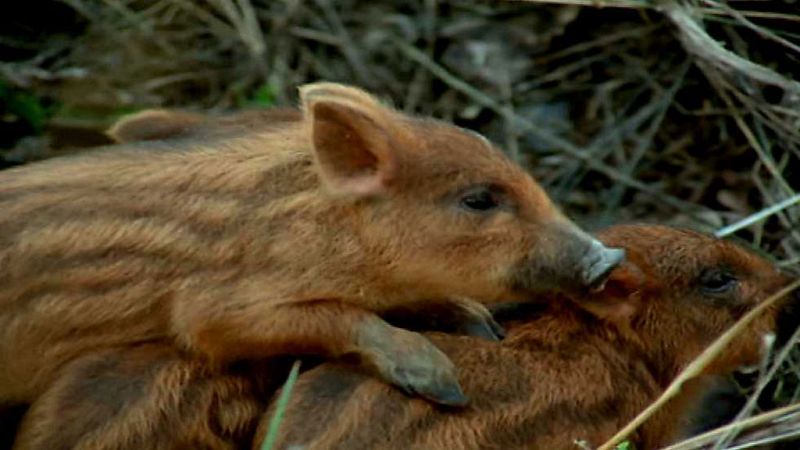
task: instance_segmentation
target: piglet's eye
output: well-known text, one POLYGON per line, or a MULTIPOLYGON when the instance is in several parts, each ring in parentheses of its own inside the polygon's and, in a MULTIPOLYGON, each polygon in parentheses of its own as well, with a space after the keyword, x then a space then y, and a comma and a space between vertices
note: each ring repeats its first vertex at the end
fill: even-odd
POLYGON ((700 288, 705 294, 716 295, 725 294, 735 289, 738 284, 738 279, 728 271, 720 269, 709 269, 702 274, 699 280, 700 284, 700 288))
POLYGON ((488 212, 500 206, 500 201, 497 194, 493 192, 490 188, 479 188, 468 193, 462 196, 459 201, 459 205, 466 210, 474 212, 488 212))

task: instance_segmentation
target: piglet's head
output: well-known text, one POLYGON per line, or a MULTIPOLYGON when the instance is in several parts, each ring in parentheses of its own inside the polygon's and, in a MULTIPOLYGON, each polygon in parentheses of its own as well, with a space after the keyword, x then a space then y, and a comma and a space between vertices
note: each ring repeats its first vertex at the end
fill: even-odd
POLYGON ((480 135, 439 121, 407 116, 381 104, 370 95, 358 89, 330 83, 316 83, 300 88, 305 121, 317 167, 326 195, 335 200, 356 219, 361 242, 368 249, 365 254, 381 272, 383 281, 395 291, 407 291, 417 296, 464 296, 486 301, 513 298, 529 298, 532 291, 557 290, 586 290, 601 286, 608 274, 623 258, 622 250, 607 247, 581 230, 560 213, 533 178, 480 135))
MULTIPOLYGON (((628 225, 612 227, 598 236, 607 245, 625 247, 628 259, 610 275, 604 291, 592 295, 580 302, 582 307, 618 329, 640 347, 668 381, 742 316, 771 295, 789 283, 790 279, 765 259, 732 243, 696 232, 652 225, 628 225)), ((712 373, 730 372, 740 366, 756 364, 762 356, 762 340, 766 334, 774 332, 779 312, 793 301, 785 300, 757 318, 707 370, 712 373)))

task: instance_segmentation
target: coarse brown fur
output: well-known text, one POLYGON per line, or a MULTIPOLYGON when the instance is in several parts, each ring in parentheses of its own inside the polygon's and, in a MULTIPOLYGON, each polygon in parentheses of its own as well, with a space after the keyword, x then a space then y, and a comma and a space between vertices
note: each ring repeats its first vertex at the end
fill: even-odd
MULTIPOLYGON (((347 365, 326 363, 301 375, 282 426, 278 449, 574 449, 573 439, 585 439, 597 446, 660 394, 673 377, 710 342, 749 309, 788 281, 767 262, 732 244, 696 233, 657 226, 616 226, 600 234, 605 243, 627 248, 630 260, 612 274, 603 293, 543 303, 528 303, 498 314, 510 332, 503 343, 434 333, 428 335, 456 364, 471 402, 465 409, 442 408, 408 397, 347 365), (740 281, 729 290, 710 295, 699 290, 717 270, 728 271, 740 281)), ((18 438, 17 449, 163 449, 204 448, 222 449, 259 448, 271 411, 266 412, 264 403, 287 374, 286 365, 276 361, 227 371, 223 374, 211 373, 182 355, 154 348, 119 349, 75 363, 57 383, 33 405, 18 438), (263 422, 255 440, 252 435, 260 417, 263 422)), ((646 424, 634 438, 637 450, 653 449, 694 427, 686 419, 705 389, 714 386, 714 378, 694 380, 666 410, 646 424)), ((710 377, 759 360, 761 336, 774 328, 777 306, 761 318, 707 371, 710 377)))
POLYGON ((95 352, 75 359, 66 366, 59 377, 33 404, 25 415, 13 449, 65 450, 158 449, 233 449, 250 442, 259 418, 266 408, 266 402, 284 379, 286 372, 280 360, 273 359, 266 363, 241 363, 219 371, 211 370, 201 362, 177 351, 169 345, 147 344, 95 352))
MULTIPOLYGON (((431 338, 455 362, 471 402, 464 410, 444 409, 411 399, 367 378, 328 363, 301 376, 292 395, 275 449, 315 450, 320 449, 575 449, 574 440, 586 440, 592 447, 603 443, 653 400, 690 361, 743 314, 790 281, 768 262, 727 242, 692 232, 659 227, 619 226, 600 234, 605 244, 625 246, 630 262, 612 274, 605 291, 593 298, 578 299, 577 303, 549 302, 547 309, 518 320, 508 326, 508 336, 501 344, 442 334, 431 338), (739 283, 717 293, 707 292, 718 269, 737 278, 739 283)), ((762 336, 772 330, 779 310, 776 306, 758 319, 707 370, 707 376, 693 380, 673 402, 639 429, 632 439, 636 449, 653 450, 679 437, 691 425, 685 421, 703 391, 715 385, 713 375, 729 373, 739 366, 757 363, 761 357, 762 336)), ((253 448, 257 448, 271 414, 266 414, 253 448)))
POLYGON ((153 126, 172 117, 165 112, 143 113, 122 122, 110 132, 119 140, 139 140, 121 146, 33 164, 0 172, 0 405, 35 401, 71 362, 111 348, 166 342, 208 368, 286 354, 314 354, 329 357, 356 356, 388 382, 442 403, 464 403, 451 362, 422 335, 389 325, 375 314, 402 305, 440 298, 489 330, 493 323, 487 310, 477 303, 528 295, 532 290, 595 283, 604 274, 587 275, 606 250, 561 215, 534 180, 482 137, 444 123, 401 115, 358 89, 321 82, 301 88, 302 112, 247 113, 218 123, 191 114, 178 116, 174 125, 153 126), (498 207, 486 212, 467 210, 461 200, 476 190, 496 197, 498 207))

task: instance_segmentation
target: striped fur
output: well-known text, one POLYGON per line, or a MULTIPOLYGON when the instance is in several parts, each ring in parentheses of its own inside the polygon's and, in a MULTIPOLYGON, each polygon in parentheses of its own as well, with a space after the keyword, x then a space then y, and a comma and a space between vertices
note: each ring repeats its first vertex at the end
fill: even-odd
POLYGON ((355 355, 385 380, 444 404, 462 402, 453 364, 422 335, 388 325, 375 314, 387 309, 444 298, 476 323, 491 326, 489 311, 476 303, 523 297, 532 290, 574 285, 587 266, 584 255, 592 240, 557 211, 535 181, 484 139, 447 124, 402 115, 355 88, 323 83, 302 88, 303 111, 251 112, 219 120, 181 115, 172 126, 169 113, 143 113, 116 126, 110 134, 125 144, 0 172, 0 404, 32 402, 55 381, 61 369, 79 358, 113 348, 159 342, 174 347, 210 368, 284 354, 355 355), (503 191, 503 207, 490 214, 471 213, 459 207, 459 195, 478 186, 492 186, 503 191))
MULTIPOLYGON (((500 344, 471 337, 432 333, 427 336, 455 362, 471 402, 465 409, 443 408, 407 396, 343 364, 327 363, 303 373, 294 389, 276 450, 353 449, 572 449, 577 438, 598 446, 661 393, 678 371, 742 314, 788 280, 767 262, 733 245, 700 234, 655 226, 616 226, 601 234, 605 243, 627 247, 630 263, 613 273, 604 292, 540 304, 528 303, 496 311, 509 334, 500 344), (700 274, 719 267, 734 271, 740 282, 732 292, 711 297, 697 291, 700 274)), ((20 433, 18 449, 175 449, 190 448, 229 449, 259 448, 272 413, 264 403, 285 378, 287 367, 276 361, 214 373, 183 355, 155 345, 141 348, 118 349, 78 360, 33 406, 20 433), (105 396, 96 393, 112 391, 121 395, 105 396), (260 417, 261 427, 252 439, 260 417)), ((708 378, 695 380, 663 412, 644 425, 633 438, 638 450, 656 449, 693 425, 686 419, 703 392, 714 387, 714 377, 759 360, 761 335, 774 327, 778 307, 753 324, 708 371, 708 378)))

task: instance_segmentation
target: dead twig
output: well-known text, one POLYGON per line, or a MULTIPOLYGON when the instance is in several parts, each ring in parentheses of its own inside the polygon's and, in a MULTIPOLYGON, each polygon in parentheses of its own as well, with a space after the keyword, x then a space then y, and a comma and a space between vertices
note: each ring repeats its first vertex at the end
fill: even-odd
POLYGON ((702 434, 669 446, 662 450, 695 450, 711 444, 721 436, 733 429, 749 429, 772 423, 778 423, 788 417, 792 417, 800 414, 800 403, 797 403, 766 412, 743 420, 720 427, 702 434))
MULTIPOLYGON (((541 127, 527 119, 517 115, 489 96, 457 77, 429 58, 419 50, 401 41, 395 41, 395 45, 407 56, 416 62, 426 67, 436 76, 455 89, 469 96, 475 102, 492 110, 517 127, 534 135, 538 138, 578 159, 592 169, 602 173, 612 179, 649 195, 682 211, 696 211, 704 209, 696 205, 665 194, 629 176, 598 160, 586 151, 581 149, 564 139, 541 127)), ((698 221, 705 221, 698 216, 698 221)))

